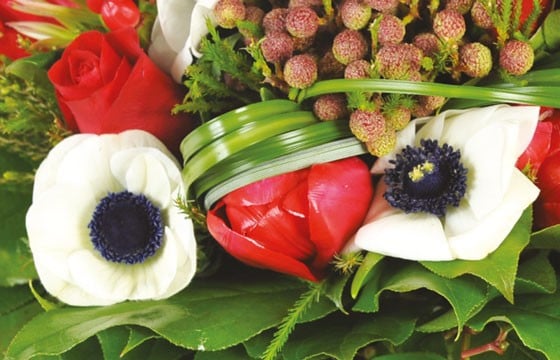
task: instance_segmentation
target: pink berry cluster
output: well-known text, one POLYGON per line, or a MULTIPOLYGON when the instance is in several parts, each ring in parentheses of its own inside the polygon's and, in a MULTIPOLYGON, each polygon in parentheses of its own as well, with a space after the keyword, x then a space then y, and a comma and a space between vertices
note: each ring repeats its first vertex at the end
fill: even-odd
MULTIPOLYGON (((388 0, 219 0, 213 13, 220 27, 228 29, 239 27, 244 39, 243 45, 256 51, 267 64, 268 69, 266 82, 283 91, 308 88, 319 80, 342 78, 349 79, 383 79, 417 81, 462 83, 471 79, 481 79, 491 76, 516 76, 524 74, 531 69, 534 59, 533 48, 501 16, 499 4, 509 1, 515 5, 519 0, 442 0, 428 4, 422 1, 388 0), (260 30, 260 35, 245 32, 240 24, 250 22, 260 30)), ((444 105, 446 99, 438 96, 389 96, 382 94, 365 92, 358 95, 336 93, 318 97, 312 106, 317 117, 324 121, 347 120, 354 135, 366 144, 372 154, 380 156, 390 151, 396 142, 396 132, 404 128, 411 118, 430 115, 444 105)))

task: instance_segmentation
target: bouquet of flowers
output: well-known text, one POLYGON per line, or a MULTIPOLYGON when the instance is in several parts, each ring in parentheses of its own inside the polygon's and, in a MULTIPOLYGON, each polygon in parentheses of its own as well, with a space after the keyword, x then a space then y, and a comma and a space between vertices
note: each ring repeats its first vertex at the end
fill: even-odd
POLYGON ((560 7, 552 0, 0 0, 0 316, 0 350, 6 359, 54 358, 137 359, 383 359, 560 359, 560 289, 560 7))

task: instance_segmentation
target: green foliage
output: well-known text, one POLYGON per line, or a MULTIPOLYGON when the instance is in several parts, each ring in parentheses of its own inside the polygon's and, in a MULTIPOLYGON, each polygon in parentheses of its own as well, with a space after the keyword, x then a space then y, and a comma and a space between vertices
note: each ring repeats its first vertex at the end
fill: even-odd
POLYGON ((222 39, 217 30, 208 22, 210 37, 201 39, 200 50, 204 55, 186 69, 186 79, 184 83, 188 90, 183 102, 174 108, 175 112, 201 113, 205 117, 217 115, 244 105, 257 102, 262 80, 262 75, 252 69, 252 62, 248 53, 239 50, 236 45, 240 39, 239 34, 222 39))

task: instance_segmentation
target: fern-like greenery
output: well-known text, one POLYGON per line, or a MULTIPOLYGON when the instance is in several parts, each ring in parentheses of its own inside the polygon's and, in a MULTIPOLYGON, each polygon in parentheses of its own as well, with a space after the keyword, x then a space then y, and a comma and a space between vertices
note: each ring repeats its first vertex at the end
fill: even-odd
MULTIPOLYGON (((7 71, 7 61, 0 63, 0 152, 16 157, 25 164, 27 168, 35 168, 45 157, 52 147, 68 134, 61 121, 61 117, 53 90, 49 83, 41 80, 41 76, 31 79, 24 79, 7 71)), ((33 172, 21 172, 20 167, 13 169, 5 164, 0 164, 1 176, 0 185, 10 185, 33 182, 33 172)))
POLYGON ((212 25, 208 22, 209 36, 201 40, 200 51, 204 55, 186 69, 186 79, 184 83, 189 90, 182 103, 173 108, 175 112, 182 112, 199 113, 204 117, 216 115, 238 107, 258 101, 260 88, 262 87, 263 76, 253 68, 251 55, 238 45, 241 38, 239 33, 229 36, 222 37, 212 25))

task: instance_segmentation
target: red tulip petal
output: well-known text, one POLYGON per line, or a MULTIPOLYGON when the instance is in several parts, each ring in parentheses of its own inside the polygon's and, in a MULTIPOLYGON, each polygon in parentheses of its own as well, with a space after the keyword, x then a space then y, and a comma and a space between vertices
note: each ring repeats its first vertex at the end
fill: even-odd
POLYGON ((305 181, 307 174, 307 169, 305 169, 267 178, 250 184, 234 191, 223 198, 225 203, 240 206, 261 205, 273 202, 283 197, 287 193, 297 186, 300 182, 305 181))
POLYGON ((517 168, 523 170, 527 164, 530 164, 532 170, 536 172, 538 171, 540 166, 550 150, 551 138, 553 128, 553 124, 549 122, 539 122, 536 129, 530 144, 524 152, 518 159, 516 164, 517 168))
MULTIPOLYGON (((554 154, 546 158, 543 162, 541 166, 537 175, 537 185, 541 190, 542 194, 546 194, 550 192, 556 188, 560 183, 560 152, 555 152, 554 154)), ((554 147, 558 147, 559 144, 553 144, 554 147)))
POLYGON ((320 269, 328 265, 332 258, 345 244, 361 224, 369 208, 373 193, 373 189, 369 170, 365 163, 357 158, 349 158, 325 164, 319 164, 312 166, 308 179, 309 187, 309 219, 311 239, 316 246, 318 254, 313 266, 320 269))
POLYGON ((318 276, 311 271, 309 267, 302 262, 278 252, 272 251, 253 239, 232 231, 218 214, 222 211, 225 204, 221 200, 207 215, 207 226, 210 233, 216 240, 229 254, 248 265, 263 268, 313 281, 318 281, 318 276))
POLYGON ((276 206, 251 206, 247 207, 241 206, 226 205, 225 210, 232 230, 242 235, 255 239, 264 246, 270 250, 282 253, 302 261, 309 259, 314 255, 314 246, 309 240, 307 219, 303 218, 295 217, 276 206))
POLYGON ((295 216, 302 218, 307 218, 309 211, 309 205, 307 197, 308 189, 308 185, 307 181, 303 181, 298 184, 295 189, 286 194, 284 198, 281 203, 282 209, 295 216))

